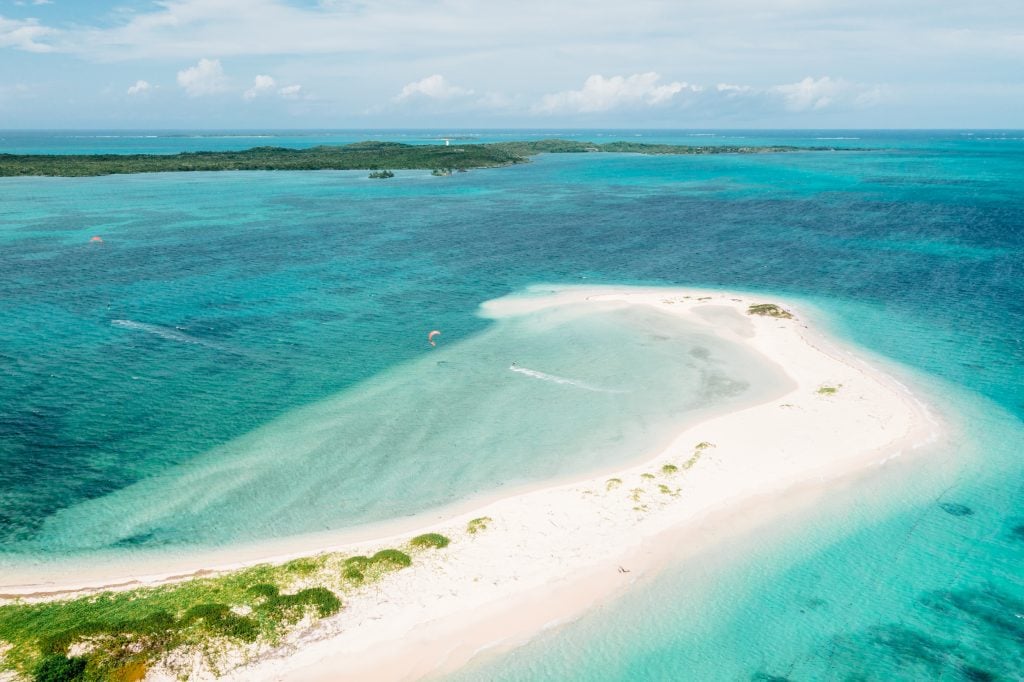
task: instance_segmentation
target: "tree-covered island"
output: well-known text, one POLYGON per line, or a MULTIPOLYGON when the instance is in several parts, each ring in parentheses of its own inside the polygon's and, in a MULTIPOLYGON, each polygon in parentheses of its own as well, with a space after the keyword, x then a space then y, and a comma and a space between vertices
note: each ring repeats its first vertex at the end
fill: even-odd
POLYGON ((0 177, 23 176, 93 176, 119 174, 163 172, 251 170, 362 170, 411 169, 460 171, 525 163, 532 156, 542 153, 633 153, 654 155, 755 154, 806 151, 836 151, 833 147, 758 146, 697 146, 615 142, 600 144, 590 142, 550 139, 535 141, 450 145, 414 145, 390 142, 369 141, 340 146, 320 146, 304 149, 260 147, 239 151, 207 151, 172 154, 0 155, 0 177))

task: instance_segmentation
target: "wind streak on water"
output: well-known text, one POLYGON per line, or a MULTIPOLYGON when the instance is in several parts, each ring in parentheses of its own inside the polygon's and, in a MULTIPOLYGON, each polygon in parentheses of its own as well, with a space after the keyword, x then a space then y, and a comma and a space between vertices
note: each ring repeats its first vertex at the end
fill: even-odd
POLYGON ((124 319, 115 319, 110 322, 114 326, 143 332, 157 336, 166 340, 197 345, 216 350, 233 354, 247 356, 248 354, 232 348, 187 334, 172 328, 124 319))
POLYGON ((629 391, 620 389, 612 389, 593 386, 583 382, 567 378, 549 374, 539 371, 514 365, 508 368, 514 372, 538 379, 564 385, 570 385, 582 389, 595 392, 612 393, 618 394, 630 392, 629 391))

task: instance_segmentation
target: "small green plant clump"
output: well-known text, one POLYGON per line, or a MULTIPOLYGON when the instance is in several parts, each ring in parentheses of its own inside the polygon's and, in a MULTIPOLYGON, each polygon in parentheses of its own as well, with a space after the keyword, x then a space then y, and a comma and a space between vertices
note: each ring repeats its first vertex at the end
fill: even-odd
POLYGON ((52 654, 44 658, 35 670, 33 677, 34 682, 68 682, 83 679, 88 661, 85 657, 68 657, 58 654, 52 654))
POLYGON ((606 483, 606 490, 610 491, 617 488, 622 485, 622 480, 619 478, 609 478, 606 483))
POLYGON ((399 550, 393 549, 385 549, 378 552, 371 557, 372 564, 391 564, 402 568, 411 566, 412 561, 409 555, 399 550))
POLYGON ((662 466, 661 471, 664 475, 669 476, 667 475, 672 475, 678 472, 679 468, 675 465, 671 464, 666 464, 662 466))
POLYGON ((379 171, 373 171, 367 176, 371 179, 384 179, 393 178, 395 174, 389 170, 383 170, 379 171))
POLYGON ((365 579, 365 575, 361 569, 354 565, 343 567, 342 575, 344 579, 353 583, 358 584, 362 583, 365 579))
POLYGON ((659 490, 661 493, 676 497, 679 495, 680 489, 673 490, 668 486, 664 484, 659 484, 659 490))
POLYGON ((819 395, 828 396, 835 395, 841 387, 841 384, 836 386, 823 385, 816 390, 819 395))
POLYGON ((444 177, 451 176, 453 172, 453 168, 436 168, 431 171, 431 175, 437 177, 444 177))
POLYGON ((747 314, 754 315, 765 316, 784 319, 792 319, 792 314, 788 311, 775 304, 753 304, 748 307, 747 314))
POLYGON ((639 502, 642 495, 643 495, 644 491, 642 488, 635 488, 631 490, 631 497, 634 502, 639 502))
POLYGON ((653 479, 656 477, 652 474, 646 472, 641 474, 641 478, 648 479, 653 479))
POLYGON ((443 535, 436 533, 428 533, 414 537, 410 541, 410 545, 415 548, 443 548, 449 546, 450 539, 443 535))
POLYGON ((471 534, 475 534, 487 529, 492 520, 490 517, 478 517, 469 521, 467 525, 467 533, 471 534))

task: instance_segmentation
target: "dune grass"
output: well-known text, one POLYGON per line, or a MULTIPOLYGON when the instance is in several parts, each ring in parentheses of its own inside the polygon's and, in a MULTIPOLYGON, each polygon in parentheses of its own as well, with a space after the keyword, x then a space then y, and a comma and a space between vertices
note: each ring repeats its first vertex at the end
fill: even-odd
MULTIPOLYGON (((191 579, 180 583, 42 602, 18 601, 0 606, 0 667, 37 681, 76 680, 139 680, 157 663, 168 662, 174 651, 200 655, 207 666, 215 672, 225 653, 258 642, 274 644, 298 625, 330 616, 342 609, 344 593, 413 564, 410 554, 396 549, 383 549, 370 557, 327 554, 297 559, 280 565, 262 564, 213 577, 191 579)), ((409 543, 414 549, 446 547, 448 539, 438 534, 425 534, 409 543)), ((191 661, 190 654, 179 658, 191 661)))
POLYGON ((475 534, 487 529, 492 520, 491 517, 480 517, 470 520, 467 525, 467 533, 471 534, 475 534))
POLYGON ((410 542, 410 546, 417 548, 444 548, 450 543, 450 539, 443 535, 436 533, 429 533, 414 537, 410 542))
POLYGON ((786 319, 792 319, 793 315, 788 311, 775 304, 753 304, 748 307, 747 314, 786 319))

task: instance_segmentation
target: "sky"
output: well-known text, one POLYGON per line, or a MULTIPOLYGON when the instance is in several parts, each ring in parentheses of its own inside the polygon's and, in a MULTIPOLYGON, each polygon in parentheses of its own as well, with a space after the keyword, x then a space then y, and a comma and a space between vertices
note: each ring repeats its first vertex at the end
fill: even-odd
POLYGON ((439 0, 0 0, 0 129, 95 128, 833 128, 1024 128, 1024 3, 1019 0, 521 0, 514 2, 439 0))

